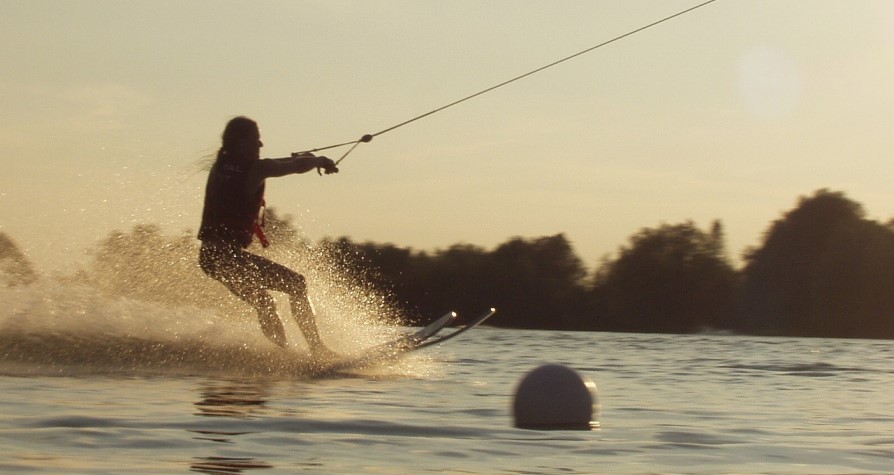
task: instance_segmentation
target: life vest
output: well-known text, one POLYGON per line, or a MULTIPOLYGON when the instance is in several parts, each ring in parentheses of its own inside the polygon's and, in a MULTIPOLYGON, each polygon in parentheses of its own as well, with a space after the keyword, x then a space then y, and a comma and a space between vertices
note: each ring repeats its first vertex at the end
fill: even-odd
POLYGON ((267 241, 261 229, 262 221, 259 217, 264 206, 264 184, 252 192, 246 192, 246 184, 253 162, 230 158, 225 155, 217 160, 210 171, 206 188, 202 221, 197 238, 203 241, 247 247, 251 244, 253 234, 258 234, 262 244, 266 247, 267 241))

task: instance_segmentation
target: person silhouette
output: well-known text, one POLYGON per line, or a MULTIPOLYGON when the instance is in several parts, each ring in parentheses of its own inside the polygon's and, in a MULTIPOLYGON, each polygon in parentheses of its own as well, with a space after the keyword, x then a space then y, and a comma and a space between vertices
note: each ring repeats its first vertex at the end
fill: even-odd
POLYGON ((286 158, 260 159, 260 149, 263 145, 257 123, 251 119, 241 116, 229 120, 222 135, 222 143, 208 177, 198 238, 201 242, 199 264, 204 273, 219 281, 238 297, 249 304, 257 311, 262 332, 270 341, 283 348, 288 347, 283 325, 278 315, 274 299, 268 291, 288 293, 291 312, 306 340, 311 352, 316 355, 329 356, 334 355, 323 343, 315 321, 314 310, 308 298, 306 282, 304 276, 280 264, 246 250, 256 235, 264 248, 268 244, 262 230, 265 182, 267 178, 304 173, 316 169, 330 175, 339 171, 332 159, 308 153, 298 153, 286 158))

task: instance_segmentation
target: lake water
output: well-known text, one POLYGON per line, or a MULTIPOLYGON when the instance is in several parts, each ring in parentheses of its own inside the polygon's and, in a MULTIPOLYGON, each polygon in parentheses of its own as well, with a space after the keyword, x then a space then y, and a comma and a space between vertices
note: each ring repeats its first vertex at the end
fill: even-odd
MULTIPOLYGON (((80 295, 77 305, 50 291, 4 291, 5 310, 0 319, 0 473, 516 473, 697 474, 738 473, 797 474, 894 473, 894 342, 889 341, 517 331, 482 327, 449 342, 375 368, 320 376, 298 355, 286 358, 264 343, 252 321, 229 327, 182 309, 165 311, 117 300, 80 295), (511 407, 516 386, 526 373, 545 363, 565 364, 597 383, 601 407, 597 431, 533 431, 514 428, 511 407), (196 328, 189 318, 205 322, 196 328)), ((348 347, 351 337, 342 335, 340 348, 348 347)))

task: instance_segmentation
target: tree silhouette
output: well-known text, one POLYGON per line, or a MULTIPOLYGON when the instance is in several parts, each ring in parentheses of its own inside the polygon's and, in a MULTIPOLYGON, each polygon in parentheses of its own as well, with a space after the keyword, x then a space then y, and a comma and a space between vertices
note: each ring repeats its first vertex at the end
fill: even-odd
POLYGON ((15 242, 5 234, 0 231, 0 283, 7 286, 27 285, 36 281, 38 276, 31 263, 19 249, 15 242))
MULTIPOLYGON (((822 189, 799 199, 796 206, 770 225, 759 246, 745 252, 743 269, 737 272, 726 255, 723 224, 716 220, 705 232, 690 221, 639 230, 613 259, 606 258, 588 281, 587 270, 564 234, 532 238, 513 237, 491 250, 465 243, 434 251, 419 251, 390 244, 356 243, 347 237, 322 239, 317 245, 303 238, 290 217, 268 210, 266 232, 274 246, 251 250, 300 264, 311 281, 337 282, 352 293, 400 310, 409 323, 423 323, 452 309, 471 317, 494 305, 501 315, 488 323, 513 328, 685 333, 714 329, 750 334, 835 337, 894 338, 894 222, 883 224, 867 219, 862 206, 840 193, 822 189)), ((251 317, 251 311, 216 281, 205 276, 197 265, 198 242, 192 232, 166 237, 158 225, 140 224, 126 232, 114 231, 96 245, 89 266, 70 278, 120 297, 174 304, 214 308, 251 317)), ((0 285, 25 285, 37 279, 37 274, 12 240, 0 232, 0 285)))
POLYGON ((894 338, 894 233, 891 228, 866 219, 862 206, 839 193, 823 189, 799 200, 797 207, 772 224, 764 237, 763 245, 745 255, 740 314, 736 327, 744 331, 783 335, 894 338))
POLYGON ((584 264, 575 254, 569 241, 562 233, 557 235, 527 240, 520 238, 514 238, 497 247, 492 254, 486 289, 490 289, 492 293, 490 297, 501 313, 507 315, 507 325, 526 328, 577 328, 584 309, 582 303, 585 293, 584 280, 587 274, 584 264))
POLYGON ((642 230, 631 238, 630 246, 621 248, 618 259, 606 263, 598 271, 593 289, 594 321, 590 324, 591 328, 624 331, 669 332, 686 333, 708 328, 723 328, 729 320, 735 299, 737 275, 725 254, 722 227, 718 220, 713 224, 711 232, 702 232, 691 222, 642 230))

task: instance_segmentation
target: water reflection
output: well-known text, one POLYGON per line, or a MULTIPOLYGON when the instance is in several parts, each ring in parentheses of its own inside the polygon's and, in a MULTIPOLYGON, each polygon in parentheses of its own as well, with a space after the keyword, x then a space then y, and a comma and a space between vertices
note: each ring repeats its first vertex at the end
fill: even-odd
POLYGON ((190 469, 194 472, 204 473, 217 475, 222 474, 235 474, 242 473, 246 470, 255 469, 266 469, 275 468, 271 465, 251 458, 208 457, 206 458, 197 458, 197 461, 191 464, 190 469))
POLYGON ((255 414, 263 412, 269 396, 267 384, 257 381, 208 381, 201 394, 201 400, 194 404, 198 410, 196 414, 200 416, 215 417, 250 418, 255 414))
MULTIPOLYGON (((194 403, 197 410, 194 414, 203 417, 251 419, 261 415, 266 410, 269 393, 269 385, 262 381, 223 380, 225 381, 206 381, 202 387, 200 400, 194 403)), ((194 457, 195 461, 190 464, 190 471, 211 474, 239 474, 247 470, 275 468, 272 464, 250 457, 232 457, 211 456, 207 457, 194 457)), ((196 435, 194 439, 234 445, 238 436, 254 433, 253 431, 230 431, 216 428, 214 429, 194 429, 188 430, 196 435)))

